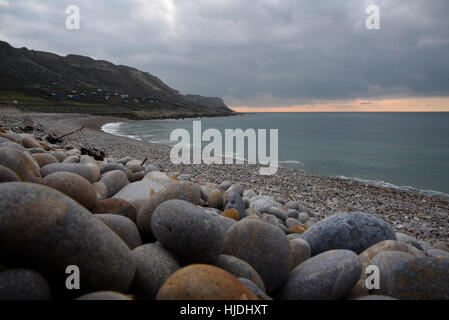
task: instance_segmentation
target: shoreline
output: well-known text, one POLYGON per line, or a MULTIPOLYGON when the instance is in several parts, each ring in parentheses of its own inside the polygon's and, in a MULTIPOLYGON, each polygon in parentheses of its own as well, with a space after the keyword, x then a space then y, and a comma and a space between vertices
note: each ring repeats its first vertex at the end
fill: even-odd
MULTIPOLYGON (((382 188, 392 189, 431 196, 438 196, 449 199, 449 194, 441 191, 428 189, 422 189, 414 186, 396 185, 387 181, 367 179, 356 177, 348 177, 340 175, 336 176, 332 176, 303 170, 295 168, 291 168, 279 165, 281 163, 292 162, 291 161, 278 161, 278 167, 293 170, 304 171, 313 174, 319 175, 325 178, 335 178, 345 180, 356 181, 365 184, 382 188)), ((143 141, 135 136, 127 135, 123 135, 116 132, 112 132, 113 130, 104 129, 106 126, 115 124, 119 127, 124 121, 118 122, 109 122, 99 126, 99 131, 115 136, 124 137, 139 141, 143 141)), ((165 143, 161 143, 153 141, 147 141, 147 143, 164 145, 171 148, 171 146, 165 143)), ((176 118, 171 119, 163 119, 166 120, 180 120, 176 118)))
POLYGON ((431 195, 366 184, 359 181, 315 174, 300 170, 279 167, 277 174, 273 176, 258 176, 259 165, 173 165, 169 159, 170 146, 147 142, 103 132, 101 126, 113 122, 129 122, 125 118, 76 114, 13 113, 15 114, 0 114, 0 125, 8 129, 16 127, 25 121, 35 122, 36 135, 44 137, 50 133, 60 136, 85 126, 83 132, 72 135, 64 139, 64 144, 71 144, 76 147, 83 146, 104 150, 108 157, 117 157, 131 156, 141 160, 147 158, 150 163, 173 174, 190 173, 193 178, 203 182, 220 183, 226 180, 241 183, 243 187, 253 189, 256 193, 269 195, 281 201, 299 200, 307 204, 318 217, 322 218, 338 212, 361 211, 376 215, 391 223, 392 227, 398 232, 406 233, 431 243, 449 239, 449 198, 437 195, 431 195))

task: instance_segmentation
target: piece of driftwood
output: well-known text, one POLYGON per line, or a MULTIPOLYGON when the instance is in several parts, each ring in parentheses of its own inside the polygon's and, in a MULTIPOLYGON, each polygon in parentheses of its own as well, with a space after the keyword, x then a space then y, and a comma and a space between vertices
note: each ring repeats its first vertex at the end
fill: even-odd
POLYGON ((62 139, 68 136, 81 131, 85 128, 84 126, 79 129, 68 133, 64 135, 57 138, 58 139, 62 139))
POLYGON ((141 164, 142 167, 146 162, 148 159, 149 158, 145 158, 141 164))
POLYGON ((39 141, 39 144, 53 151, 56 151, 56 149, 52 147, 41 141, 39 141))

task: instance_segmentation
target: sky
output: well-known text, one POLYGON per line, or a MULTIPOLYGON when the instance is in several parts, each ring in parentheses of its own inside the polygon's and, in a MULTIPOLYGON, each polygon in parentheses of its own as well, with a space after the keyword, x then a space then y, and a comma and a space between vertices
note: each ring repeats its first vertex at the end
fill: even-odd
POLYGON ((443 0, 215 0, 0 0, 0 40, 6 41, 15 47, 54 52, 61 55, 79 54, 137 68, 159 77, 167 84, 185 94, 197 94, 222 97, 226 104, 239 111, 449 111, 449 1, 443 0), (71 31, 66 28, 67 5, 77 5, 80 10, 80 29, 71 31), (379 8, 379 30, 368 30, 366 23, 372 17, 365 9, 372 4, 379 8))

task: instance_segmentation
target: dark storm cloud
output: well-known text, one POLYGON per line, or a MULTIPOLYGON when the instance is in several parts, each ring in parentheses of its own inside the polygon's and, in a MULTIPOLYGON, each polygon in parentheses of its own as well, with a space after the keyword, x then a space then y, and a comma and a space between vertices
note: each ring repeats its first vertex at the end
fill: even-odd
POLYGON ((428 96, 449 94, 449 2, 445 0, 349 0, 345 1, 303 0, 213 0, 79 0, 61 1, 39 0, 0 0, 0 37, 15 46, 55 52, 61 54, 77 53, 132 66, 159 76, 171 86, 183 92, 225 97, 227 103, 235 105, 279 105, 298 104, 319 99, 344 99, 403 95, 428 96), (81 12, 81 29, 76 31, 65 30, 65 7, 70 4, 79 5, 81 12), (380 6, 381 30, 371 32, 365 28, 365 8, 372 4, 380 6))

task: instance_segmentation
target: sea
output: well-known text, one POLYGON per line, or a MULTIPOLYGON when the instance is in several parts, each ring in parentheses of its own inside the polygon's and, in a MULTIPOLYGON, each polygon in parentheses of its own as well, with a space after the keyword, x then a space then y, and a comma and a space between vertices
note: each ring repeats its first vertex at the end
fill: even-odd
POLYGON ((253 113, 227 117, 173 120, 145 120, 106 124, 102 129, 107 133, 174 146, 179 141, 170 141, 171 132, 176 129, 187 129, 192 134, 193 121, 201 121, 201 131, 211 128, 220 130, 224 139, 224 129, 242 129, 267 130, 267 141, 269 129, 278 129, 278 150, 279 166, 296 169, 318 174, 356 180, 369 184, 434 195, 449 197, 449 113, 431 112, 407 113, 353 113, 339 112, 335 113, 253 113))

